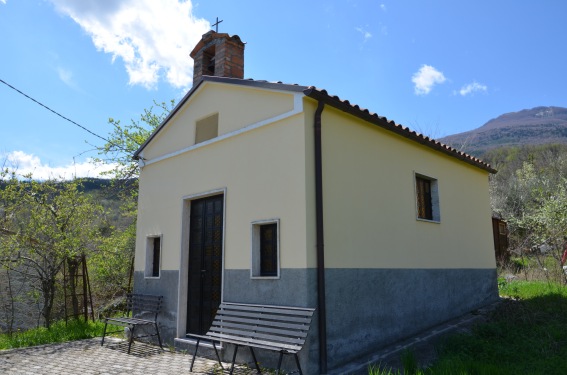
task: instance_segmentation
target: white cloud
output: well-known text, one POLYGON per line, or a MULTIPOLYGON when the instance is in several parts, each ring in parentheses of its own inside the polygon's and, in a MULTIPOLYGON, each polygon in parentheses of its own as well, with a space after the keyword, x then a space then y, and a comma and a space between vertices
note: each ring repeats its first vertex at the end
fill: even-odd
POLYGON ((6 0, 0 0, 0 3, 5 4, 6 4, 6 0))
POLYGON ((54 167, 42 163, 39 157, 32 154, 28 154, 22 151, 12 151, 0 159, 0 161, 5 162, 5 166, 15 171, 20 176, 26 175, 31 173, 33 178, 39 180, 45 180, 50 178, 61 179, 71 179, 75 177, 99 177, 100 172, 112 170, 113 166, 109 165, 95 165, 91 159, 76 163, 70 162, 67 165, 54 167))
POLYGON ((423 65, 412 77, 412 81, 414 84, 414 91, 416 95, 424 95, 429 94, 432 89, 436 84, 440 84, 445 83, 446 79, 442 72, 439 71, 433 67, 428 65, 423 65))
POLYGON ((387 11, 387 9, 386 5, 382 3, 381 5, 380 3, 380 9, 381 7, 382 11, 387 11))
POLYGON ((366 31, 362 28, 357 26, 356 31, 360 32, 363 36, 364 37, 364 41, 366 41, 372 37, 372 34, 370 32, 366 31))
POLYGON ((76 90, 78 90, 78 86, 75 81, 73 75, 72 71, 69 70, 58 66, 57 71, 58 75, 61 81, 62 81, 68 86, 76 90))
POLYGON ((464 96, 475 93, 476 92, 486 92, 488 88, 487 87, 486 85, 480 84, 476 82, 472 82, 472 83, 466 85, 461 88, 458 93, 462 96, 464 96))
POLYGON ((174 87, 181 88, 189 86, 192 80, 193 62, 189 54, 204 33, 210 30, 210 23, 206 20, 194 17, 192 13, 193 7, 190 0, 125 0, 121 1, 109 0, 50 0, 60 12, 70 17, 88 33, 97 49, 112 54, 113 63, 118 57, 123 60, 131 85, 142 85, 147 88, 154 88, 160 79, 164 79, 174 87))

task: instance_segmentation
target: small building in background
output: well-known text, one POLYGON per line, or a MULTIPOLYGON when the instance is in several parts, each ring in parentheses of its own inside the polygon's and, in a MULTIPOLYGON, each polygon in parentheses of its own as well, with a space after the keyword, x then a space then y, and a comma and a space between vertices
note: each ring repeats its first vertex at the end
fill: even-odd
POLYGON ((497 216, 492 216, 492 224, 494 244, 495 256, 498 265, 503 265, 507 264, 510 259, 510 254, 508 248, 509 245, 508 240, 508 233, 507 222, 503 220, 497 216))

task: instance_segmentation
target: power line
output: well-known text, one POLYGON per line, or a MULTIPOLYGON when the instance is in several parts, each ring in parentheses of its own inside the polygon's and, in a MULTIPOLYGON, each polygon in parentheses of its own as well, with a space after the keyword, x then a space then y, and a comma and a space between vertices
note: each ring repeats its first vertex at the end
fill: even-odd
POLYGON ((127 150, 122 147, 99 135, 90 130, 74 121, 66 117, 35 99, 1 79, 0 78, 0 82, 22 95, 32 101, 51 112, 78 127, 110 144, 127 152, 127 150))

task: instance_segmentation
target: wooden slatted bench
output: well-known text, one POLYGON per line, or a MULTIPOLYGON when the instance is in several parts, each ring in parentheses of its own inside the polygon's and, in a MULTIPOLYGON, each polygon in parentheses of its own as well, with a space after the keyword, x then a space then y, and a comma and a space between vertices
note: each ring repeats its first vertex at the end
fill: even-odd
POLYGON ((144 337, 157 336, 160 347, 163 351, 163 348, 157 322, 157 318, 163 303, 163 296, 128 293, 126 299, 126 315, 119 317, 105 317, 105 324, 101 344, 103 346, 106 333, 114 333, 119 331, 106 332, 108 324, 118 325, 126 327, 130 330, 129 335, 128 355, 130 352, 134 338, 138 339, 144 337), (154 326, 156 334, 150 335, 135 336, 135 329, 139 326, 154 326))
POLYGON ((262 374, 254 352, 254 348, 280 352, 278 364, 277 374, 279 374, 284 354, 293 355, 300 375, 302 373, 297 353, 301 350, 305 342, 313 315, 315 309, 292 307, 244 304, 223 302, 219 307, 209 331, 205 335, 188 334, 187 336, 197 339, 195 350, 189 371, 192 371, 199 344, 203 339, 211 341, 221 368, 222 364, 216 345, 218 341, 235 345, 230 372, 233 373, 236 356, 239 346, 246 346, 250 349, 257 372, 262 374))

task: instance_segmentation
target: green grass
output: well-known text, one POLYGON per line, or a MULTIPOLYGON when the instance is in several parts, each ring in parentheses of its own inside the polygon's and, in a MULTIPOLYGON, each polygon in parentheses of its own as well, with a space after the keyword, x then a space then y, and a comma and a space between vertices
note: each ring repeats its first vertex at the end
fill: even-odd
POLYGON ((6 349, 23 347, 54 343, 64 342, 101 336, 104 328, 104 323, 100 322, 85 322, 81 320, 70 320, 67 324, 63 321, 52 324, 49 329, 42 327, 25 331, 15 332, 11 335, 7 334, 0 334, 0 349, 6 349))
POLYGON ((475 327, 471 334, 450 335, 438 349, 439 358, 433 366, 423 369, 417 369, 411 361, 402 356, 404 371, 393 370, 376 366, 369 368, 369 375, 428 375, 432 374, 483 375, 512 375, 563 374, 567 373, 567 288, 546 282, 534 282, 518 281, 500 284, 500 296, 509 297, 492 314, 489 321, 475 327))

